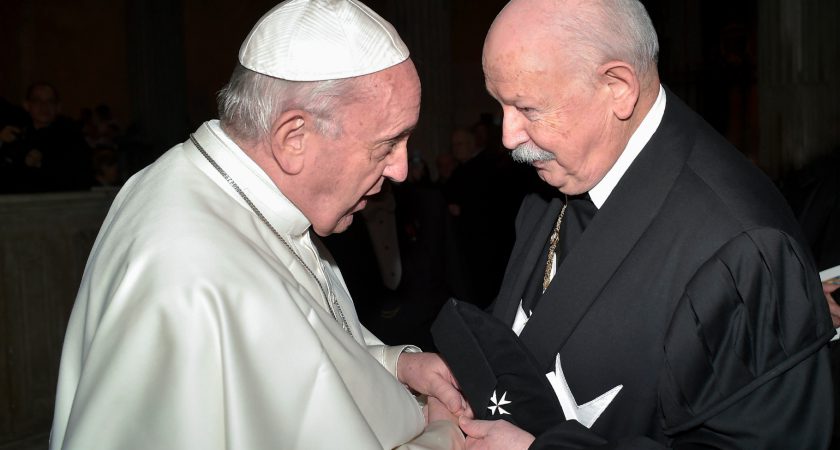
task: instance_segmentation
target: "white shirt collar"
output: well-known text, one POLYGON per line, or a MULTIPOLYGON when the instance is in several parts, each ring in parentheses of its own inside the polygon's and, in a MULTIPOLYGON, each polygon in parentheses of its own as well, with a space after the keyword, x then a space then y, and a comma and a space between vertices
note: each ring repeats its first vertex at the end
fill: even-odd
MULTIPOLYGON (((283 194, 270 178, 222 129, 218 120, 210 120, 198 129, 195 136, 205 150, 228 174, 237 184, 278 232, 296 237, 302 236, 310 227, 310 222, 296 206, 287 198, 283 194), (206 141, 210 139, 215 139, 217 145, 206 141)), ((230 191, 237 201, 242 200, 236 192, 230 191)), ((219 176, 218 180, 221 185, 228 185, 226 181, 219 176)))
POLYGON ((664 113, 666 102, 666 95, 664 89, 660 84, 659 93, 655 102, 639 126, 632 135, 627 145, 613 166, 607 173, 589 192, 590 197, 595 206, 600 209, 613 190, 629 167, 650 139, 660 124, 664 113))

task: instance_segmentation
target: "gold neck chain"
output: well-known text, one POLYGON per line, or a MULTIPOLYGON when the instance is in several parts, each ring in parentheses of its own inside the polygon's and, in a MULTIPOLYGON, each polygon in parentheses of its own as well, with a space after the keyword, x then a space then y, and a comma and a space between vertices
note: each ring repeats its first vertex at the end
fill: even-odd
POLYGON ((559 242, 560 232, 562 223, 569 201, 566 194, 564 204, 559 214, 554 227, 550 236, 550 242, 542 286, 542 292, 544 293, 550 283, 552 278, 551 274, 554 264, 556 252, 556 248, 559 242))

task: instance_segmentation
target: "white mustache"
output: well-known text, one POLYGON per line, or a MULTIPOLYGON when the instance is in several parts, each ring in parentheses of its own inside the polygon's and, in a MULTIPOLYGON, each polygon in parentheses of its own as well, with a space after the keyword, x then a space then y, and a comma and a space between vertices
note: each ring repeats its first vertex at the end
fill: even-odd
POLYGON ((530 142, 526 142, 518 146, 511 152, 511 156, 514 161, 522 163, 531 164, 537 161, 547 161, 554 160, 555 156, 551 153, 530 142))

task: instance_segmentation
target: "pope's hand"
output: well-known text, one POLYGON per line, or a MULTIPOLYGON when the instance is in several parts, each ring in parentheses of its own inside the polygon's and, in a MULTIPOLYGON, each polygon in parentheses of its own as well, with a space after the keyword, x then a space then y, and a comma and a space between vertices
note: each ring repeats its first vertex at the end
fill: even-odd
POLYGON ((533 435, 504 420, 496 420, 492 421, 476 420, 469 419, 465 417, 460 417, 460 426, 462 430, 466 435, 466 446, 467 450, 491 450, 495 449, 506 450, 511 450, 526 449, 532 444, 535 439, 533 435))
POLYGON ((452 423, 457 426, 459 426, 458 418, 440 401, 433 397, 428 397, 428 400, 424 408, 424 414, 426 418, 427 424, 432 422, 444 420, 452 423))
POLYGON ((467 415, 471 417, 472 413, 459 391, 456 381, 450 370, 443 360, 437 354, 424 352, 416 353, 405 352, 400 355, 397 367, 397 376, 400 381, 419 393, 438 399, 455 416, 467 415))

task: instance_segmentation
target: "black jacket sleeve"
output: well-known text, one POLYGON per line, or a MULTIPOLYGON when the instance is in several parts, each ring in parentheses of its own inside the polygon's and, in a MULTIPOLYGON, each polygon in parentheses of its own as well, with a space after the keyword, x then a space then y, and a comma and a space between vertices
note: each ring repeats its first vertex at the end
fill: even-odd
POLYGON ((655 448, 784 449, 801 448, 816 449, 827 448, 832 426, 832 389, 826 344, 834 333, 816 271, 806 252, 787 235, 777 230, 759 229, 743 233, 730 241, 700 268, 686 287, 672 318, 664 343, 665 367, 659 378, 661 423, 668 442, 657 443, 643 436, 628 436, 619 442, 608 442, 575 422, 564 422, 538 436, 531 449, 613 448, 618 449, 655 448))

